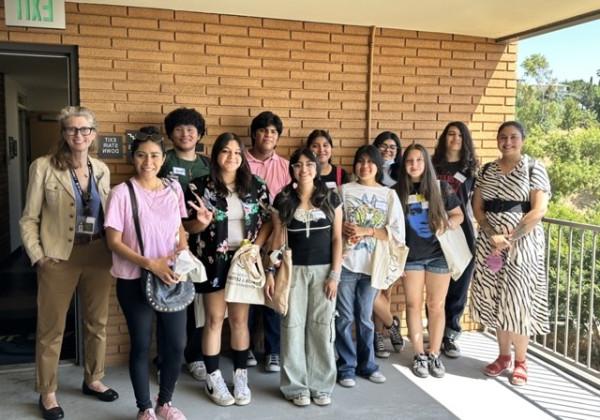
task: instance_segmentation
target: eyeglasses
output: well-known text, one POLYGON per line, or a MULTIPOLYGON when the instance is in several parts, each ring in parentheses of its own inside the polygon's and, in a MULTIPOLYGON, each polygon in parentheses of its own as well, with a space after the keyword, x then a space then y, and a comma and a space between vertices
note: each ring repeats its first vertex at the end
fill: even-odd
POLYGON ((392 145, 382 144, 378 146, 378 148, 385 151, 386 150, 394 151, 397 150, 397 146, 396 145, 392 145))
POLYGON ((136 132, 134 135, 134 139, 140 141, 153 140, 151 141, 158 142, 162 142, 164 137, 160 134, 156 133, 149 134, 149 133, 140 132, 136 132))
POLYGON ((63 130, 66 134, 70 136, 74 136, 78 133, 79 133, 83 136, 87 136, 91 134, 95 129, 94 127, 65 127, 63 130))
POLYGON ((316 169, 316 163, 314 162, 308 162, 304 163, 298 162, 291 165, 291 167, 295 170, 300 170, 304 167, 308 169, 316 169))

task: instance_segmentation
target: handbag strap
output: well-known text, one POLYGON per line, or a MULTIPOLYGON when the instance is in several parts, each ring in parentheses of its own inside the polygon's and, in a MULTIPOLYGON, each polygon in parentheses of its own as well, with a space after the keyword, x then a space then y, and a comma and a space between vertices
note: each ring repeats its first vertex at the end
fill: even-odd
POLYGON ((132 214, 135 228, 138 242, 142 256, 144 256, 144 246, 139 221, 137 200, 133 186, 130 180, 127 180, 126 183, 129 190, 130 197, 131 201, 132 210, 132 214))

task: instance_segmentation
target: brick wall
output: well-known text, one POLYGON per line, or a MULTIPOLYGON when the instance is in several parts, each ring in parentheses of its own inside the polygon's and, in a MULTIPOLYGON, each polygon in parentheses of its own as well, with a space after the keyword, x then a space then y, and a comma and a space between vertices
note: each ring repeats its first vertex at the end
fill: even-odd
MULTIPOLYGON (((328 129, 335 140, 334 161, 348 166, 357 146, 367 143, 367 125, 370 27, 314 23, 152 9, 67 3, 67 27, 65 31, 34 29, 7 28, 0 22, 0 41, 79 45, 81 103, 97 111, 102 132, 121 132, 148 124, 160 124, 166 113, 180 106, 193 106, 207 117, 208 133, 205 143, 209 146, 222 131, 233 131, 247 139, 250 119, 264 109, 271 109, 283 118, 285 127, 278 151, 287 156, 314 127, 328 129)), ((405 145, 415 140, 431 147, 448 120, 462 120, 469 123, 481 158, 496 156, 495 133, 498 123, 514 115, 516 45, 498 45, 491 40, 463 36, 389 29, 376 29, 373 48, 372 85, 372 138, 381 130, 397 131, 405 145)), ((128 348, 125 326, 116 301, 111 299, 109 362, 122 361, 128 348)), ((131 167, 124 161, 108 161, 116 183, 131 174, 131 167)), ((392 308, 398 312, 402 297, 397 285, 392 308)), ((466 328, 473 326, 467 316, 466 328)))
POLYGON ((4 74, 0 73, 0 204, 0 262, 10 254, 10 230, 9 225, 10 221, 9 200, 9 191, 7 165, 8 158, 7 153, 6 118, 6 113, 5 108, 6 104, 4 82, 4 74))

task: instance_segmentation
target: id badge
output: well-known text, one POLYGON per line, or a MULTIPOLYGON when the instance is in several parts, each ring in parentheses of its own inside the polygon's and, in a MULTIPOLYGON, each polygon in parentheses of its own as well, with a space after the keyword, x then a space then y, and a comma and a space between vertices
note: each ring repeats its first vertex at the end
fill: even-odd
POLYGON ((186 171, 185 168, 179 167, 173 167, 172 170, 173 174, 179 176, 184 176, 186 175, 186 171))
POLYGON ((93 235, 95 227, 96 219, 95 217, 85 217, 79 221, 77 227, 77 233, 82 234, 84 234, 93 235))
POLYGON ((461 183, 463 183, 465 182, 467 178, 460 172, 456 172, 453 177, 461 183))

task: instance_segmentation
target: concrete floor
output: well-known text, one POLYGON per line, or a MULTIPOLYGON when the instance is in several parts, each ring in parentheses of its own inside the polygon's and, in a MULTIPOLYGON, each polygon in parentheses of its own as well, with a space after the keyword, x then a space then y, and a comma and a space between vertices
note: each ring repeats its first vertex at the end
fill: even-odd
MULTIPOLYGON (((413 376, 408 367, 412 358, 410 348, 379 362, 382 370, 389 380, 381 386, 359 378, 355 389, 335 388, 333 396, 333 404, 328 407, 311 406, 303 408, 296 407, 282 398, 278 388, 279 375, 267 374, 256 368, 249 368, 253 402, 247 407, 219 407, 211 403, 204 394, 202 384, 195 381, 186 373, 182 373, 174 397, 174 404, 183 410, 188 419, 241 420, 280 420, 323 419, 356 420, 419 419, 529 419, 564 418, 583 419, 600 418, 600 393, 537 360, 530 358, 529 384, 521 389, 510 386, 507 377, 486 378, 479 372, 485 363, 495 359, 496 346, 494 341, 482 334, 468 333, 461 338, 463 358, 455 360, 444 359, 448 373, 444 379, 420 379, 413 376)), ((77 366, 60 367, 60 385, 59 398, 68 419, 94 420, 107 419, 135 419, 136 411, 132 389, 129 380, 127 368, 123 366, 111 368, 107 371, 106 383, 119 391, 121 398, 114 403, 104 403, 81 394, 82 369, 77 366)), ((34 372, 30 369, 0 372, 0 388, 4 394, 0 402, 0 419, 40 419, 36 395, 33 390, 34 372)), ((226 379, 231 377, 231 362, 223 358, 222 365, 226 379)), ((153 379, 150 392, 156 393, 158 389, 153 379)))

